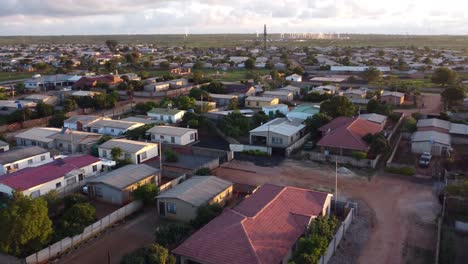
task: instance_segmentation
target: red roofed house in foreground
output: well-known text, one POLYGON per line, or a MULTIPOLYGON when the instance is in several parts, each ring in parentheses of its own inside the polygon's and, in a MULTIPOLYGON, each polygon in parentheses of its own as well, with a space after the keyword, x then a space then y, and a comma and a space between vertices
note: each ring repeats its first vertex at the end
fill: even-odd
POLYGON ((271 264, 286 263, 291 257, 297 241, 302 236, 312 219, 320 215, 328 215, 330 210, 331 194, 304 189, 266 184, 248 198, 232 209, 225 209, 222 214, 214 219, 195 233, 172 252, 180 259, 180 264, 271 264))
POLYGON ((368 152, 370 147, 368 143, 361 139, 368 134, 375 134, 379 133, 383 130, 383 126, 373 122, 368 121, 364 119, 348 117, 339 117, 318 129, 322 133, 322 137, 316 144, 321 148, 321 152, 328 151, 332 154, 349 155, 356 151, 368 152))
POLYGON ((83 180, 87 177, 96 175, 102 170, 102 164, 101 160, 93 156, 87 155, 69 157, 62 159, 57 159, 52 162, 36 167, 31 167, 9 174, 0 176, 0 195, 12 195, 12 191, 19 191, 26 195, 30 195, 34 198, 43 195, 52 190, 59 189, 83 180))

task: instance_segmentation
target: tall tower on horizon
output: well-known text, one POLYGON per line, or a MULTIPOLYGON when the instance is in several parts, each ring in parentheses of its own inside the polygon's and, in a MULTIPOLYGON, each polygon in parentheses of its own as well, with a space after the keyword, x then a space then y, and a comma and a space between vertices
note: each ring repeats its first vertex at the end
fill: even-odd
POLYGON ((267 43, 267 28, 265 23, 264 25, 264 51, 266 51, 267 43))

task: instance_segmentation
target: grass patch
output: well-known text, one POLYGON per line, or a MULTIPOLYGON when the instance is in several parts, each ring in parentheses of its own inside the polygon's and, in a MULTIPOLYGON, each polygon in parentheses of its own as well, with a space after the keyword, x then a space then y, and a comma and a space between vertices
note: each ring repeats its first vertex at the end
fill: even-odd
POLYGON ((412 176, 415 175, 416 171, 416 169, 412 167, 387 167, 386 166, 385 171, 390 173, 404 175, 408 176, 412 176))

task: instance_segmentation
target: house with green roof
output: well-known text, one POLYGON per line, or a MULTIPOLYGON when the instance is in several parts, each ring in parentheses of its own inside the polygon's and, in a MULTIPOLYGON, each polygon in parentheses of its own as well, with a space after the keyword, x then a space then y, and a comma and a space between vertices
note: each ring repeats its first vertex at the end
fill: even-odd
POLYGON ((291 111, 287 113, 287 117, 292 118, 300 119, 305 120, 309 117, 311 117, 316 114, 320 112, 320 106, 318 105, 298 105, 291 111))
POLYGON ((163 108, 153 108, 153 109, 148 112, 147 113, 147 117, 148 116, 155 120, 167 123, 175 123, 180 122, 186 111, 177 109, 163 108))

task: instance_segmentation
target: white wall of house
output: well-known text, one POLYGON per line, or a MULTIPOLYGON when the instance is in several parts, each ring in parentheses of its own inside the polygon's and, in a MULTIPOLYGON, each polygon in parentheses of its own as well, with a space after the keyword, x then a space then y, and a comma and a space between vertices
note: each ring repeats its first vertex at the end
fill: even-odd
POLYGON ((45 153, 33 156, 27 158, 4 164, 0 164, 0 175, 4 175, 5 174, 9 171, 11 172, 19 170, 30 167, 33 167, 47 163, 52 162, 53 160, 49 151, 45 153))
POLYGON ((5 145, 5 146, 0 147, 0 152, 5 152, 9 150, 10 149, 9 145, 5 145))
POLYGON ((447 152, 447 151, 449 147, 445 145, 440 144, 436 142, 432 143, 432 144, 428 141, 424 141, 426 142, 412 142, 411 147, 412 152, 417 154, 421 154, 424 152, 430 152, 432 155, 439 156, 447 152))
MULTIPOLYGON (((158 156, 159 154, 158 145, 156 144, 150 144, 152 145, 146 147, 139 151, 134 153, 130 153, 123 151, 122 152, 122 156, 119 158, 124 159, 130 159, 133 164, 138 164, 145 161, 158 156)), ((103 158, 110 159, 112 158, 111 153, 111 149, 100 148, 98 149, 99 155, 99 157, 103 158)))
POLYGON ((54 147, 54 143, 53 141, 49 142, 43 142, 41 141, 28 139, 20 138, 17 137, 16 140, 17 145, 22 146, 39 146, 45 148, 49 148, 49 149, 54 147))
POLYGON ((163 114, 147 113, 148 116, 155 120, 161 121, 167 123, 175 123, 180 122, 185 113, 185 111, 181 111, 174 115, 163 114))
POLYGON ((91 129, 90 132, 106 135, 117 136, 119 136, 123 134, 129 130, 131 130, 140 126, 145 125, 143 124, 135 124, 135 125, 127 129, 120 128, 106 127, 92 127, 91 125, 91 129))
POLYGON ((166 143, 176 144, 181 145, 186 145, 194 142, 199 139, 198 138, 197 131, 192 131, 194 132, 188 132, 181 136, 176 136, 172 135, 155 133, 151 133, 151 141, 155 142, 159 142, 162 141, 166 143))

